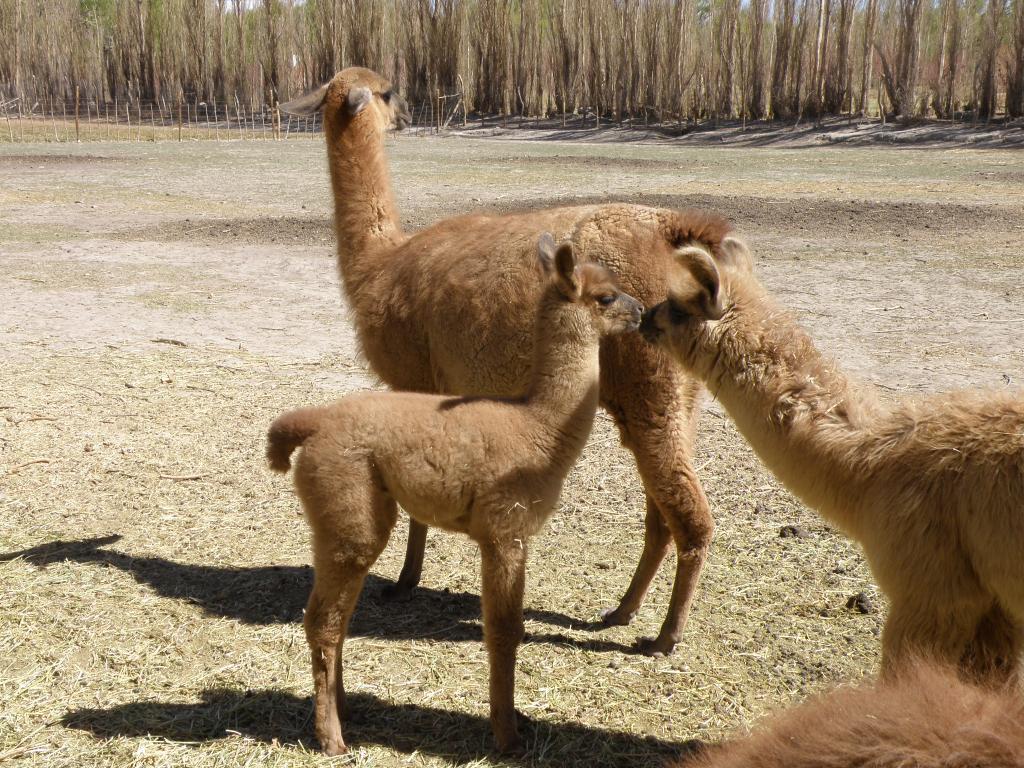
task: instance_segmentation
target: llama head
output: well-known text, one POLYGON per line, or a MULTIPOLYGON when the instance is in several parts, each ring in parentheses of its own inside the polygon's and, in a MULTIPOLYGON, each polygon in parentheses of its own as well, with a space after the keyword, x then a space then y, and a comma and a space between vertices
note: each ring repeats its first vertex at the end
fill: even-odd
POLYGON ((562 299, 578 307, 600 336, 638 329, 643 311, 643 304, 622 290, 613 274, 602 266, 594 263, 579 264, 571 242, 564 242, 557 246, 549 233, 543 233, 538 241, 538 256, 541 267, 554 289, 562 299))
POLYGON ((372 70, 356 67, 350 67, 339 72, 327 83, 315 90, 281 105, 281 111, 301 116, 307 116, 323 111, 325 124, 339 126, 343 129, 356 123, 365 124, 382 131, 392 128, 400 130, 412 122, 406 101, 398 94, 387 80, 372 70))
POLYGON ((644 315, 640 330, 648 341, 657 342, 666 336, 685 335, 694 323, 720 320, 730 307, 727 284, 729 277, 736 274, 753 274, 753 262, 749 248, 742 240, 730 234, 721 240, 715 256, 701 244, 694 243, 685 245, 677 250, 675 256, 693 279, 694 286, 691 290, 672 294, 664 301, 648 310, 644 315))

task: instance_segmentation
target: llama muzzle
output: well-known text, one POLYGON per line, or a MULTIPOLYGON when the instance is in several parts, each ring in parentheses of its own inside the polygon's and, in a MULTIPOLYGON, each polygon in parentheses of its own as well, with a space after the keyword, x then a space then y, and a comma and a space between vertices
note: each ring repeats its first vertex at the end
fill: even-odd
POLYGON ((643 312, 639 324, 639 331, 646 341, 650 343, 657 343, 663 332, 661 328, 656 323, 656 316, 667 302, 662 302, 643 312))

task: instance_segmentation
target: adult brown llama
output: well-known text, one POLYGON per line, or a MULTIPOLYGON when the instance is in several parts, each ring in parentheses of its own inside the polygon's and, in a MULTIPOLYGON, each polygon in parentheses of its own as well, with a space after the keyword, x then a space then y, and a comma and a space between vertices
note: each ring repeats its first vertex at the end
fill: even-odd
POLYGON ((270 428, 267 454, 273 469, 287 471, 293 449, 303 446, 293 477, 312 531, 315 577, 304 620, 311 651, 315 691, 315 727, 321 745, 329 755, 346 752, 339 715, 345 710, 341 651, 349 621, 367 572, 386 545, 397 516, 396 501, 417 521, 468 535, 480 546, 484 634, 490 662, 491 723, 499 750, 519 750, 513 694, 516 651, 523 635, 522 608, 528 543, 554 509, 565 477, 585 446, 598 404, 600 339, 637 328, 643 306, 620 290, 608 270, 594 264, 576 265, 569 243, 555 251, 551 238, 541 238, 541 259, 550 275, 535 312, 534 361, 524 397, 491 398, 387 392, 356 393, 326 407, 300 409, 279 417, 270 428))
MULTIPOLYGON (((580 260, 600 263, 618 275, 625 290, 649 306, 670 293, 697 289, 693 276, 673 257, 677 249, 696 242, 715 254, 729 227, 722 219, 708 214, 623 205, 562 207, 509 215, 466 215, 445 220, 409 236, 401 231, 389 180, 383 142, 385 130, 408 123, 407 107, 388 82, 368 69, 352 68, 341 71, 326 85, 282 108, 301 115, 322 111, 334 198, 339 268, 363 353, 375 373, 394 390, 491 396, 520 394, 526 385, 532 352, 531 308, 535 307, 540 287, 526 277, 534 268, 534 245, 540 231, 553 232, 558 240, 570 240, 580 260)), ((614 418, 624 445, 633 452, 647 496, 644 549, 632 580, 617 608, 602 613, 606 624, 628 624, 642 603, 653 578, 673 541, 677 552, 675 579, 667 615, 656 638, 639 641, 641 651, 655 655, 671 652, 683 629, 715 527, 705 496, 691 463, 701 389, 699 383, 672 366, 666 356, 633 335, 606 339, 601 348, 601 403, 614 418)), ((393 594, 404 594, 420 581, 427 526, 412 520, 405 563, 393 594)))

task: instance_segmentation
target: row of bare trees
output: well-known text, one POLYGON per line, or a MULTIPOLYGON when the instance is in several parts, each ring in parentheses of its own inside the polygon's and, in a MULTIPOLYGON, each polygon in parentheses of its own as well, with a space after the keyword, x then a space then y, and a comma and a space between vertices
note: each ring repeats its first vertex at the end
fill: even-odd
POLYGON ((358 63, 388 74, 414 103, 432 98, 439 91, 462 93, 468 109, 488 113, 532 115, 587 112, 601 119, 797 118, 839 114, 931 115, 946 118, 966 113, 977 119, 1024 115, 1024 0, 290 0, 0 0, 0 96, 26 103, 44 98, 69 98, 78 87, 86 97, 97 101, 179 99, 265 103, 287 98, 327 79, 342 66, 358 63))

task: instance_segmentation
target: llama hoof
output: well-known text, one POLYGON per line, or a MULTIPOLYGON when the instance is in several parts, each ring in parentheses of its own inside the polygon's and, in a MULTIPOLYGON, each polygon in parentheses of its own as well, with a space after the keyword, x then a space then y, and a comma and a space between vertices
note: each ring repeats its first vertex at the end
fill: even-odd
POLYGON ((637 640, 635 647, 640 654, 650 657, 659 658, 666 656, 671 655, 675 648, 676 644, 674 641, 664 641, 659 638, 653 638, 645 637, 637 640))
POLYGON ((386 602, 398 602, 410 599, 414 590, 415 586, 403 585, 400 581, 384 586, 381 592, 382 600, 386 602))
POLYGON ((347 754, 348 749, 341 738, 334 739, 332 738, 324 740, 321 744, 323 753, 328 756, 337 756, 347 754))
POLYGON ((511 737, 501 738, 496 738, 496 746, 499 753, 505 756, 523 756, 526 752, 525 745, 519 736, 516 734, 511 737))
POLYGON ((605 626, 626 626, 631 623, 635 615, 633 612, 625 612, 618 608, 609 608, 602 611, 600 615, 601 623, 605 626))

